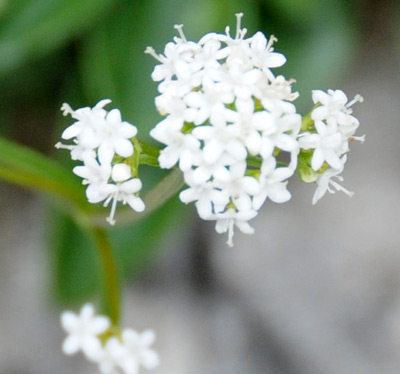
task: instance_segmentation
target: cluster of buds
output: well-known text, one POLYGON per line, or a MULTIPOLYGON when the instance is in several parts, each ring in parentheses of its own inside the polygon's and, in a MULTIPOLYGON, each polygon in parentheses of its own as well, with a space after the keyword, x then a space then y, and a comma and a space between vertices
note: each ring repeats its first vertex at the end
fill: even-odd
POLYGON ((74 111, 66 102, 61 109, 66 117, 68 114, 77 121, 63 131, 62 138, 68 140, 73 139, 73 145, 67 145, 57 142, 56 147, 70 150, 72 159, 82 161, 83 165, 74 167, 73 172, 83 179, 83 183, 87 185, 86 193, 89 203, 96 203, 104 201, 104 206, 108 206, 111 201, 111 212, 107 219, 110 224, 115 224, 114 218, 117 204, 120 200, 124 204, 128 203, 133 210, 140 212, 144 210, 145 206, 143 202, 137 195, 142 186, 140 179, 136 178, 138 171, 138 152, 135 152, 134 138, 137 133, 137 127, 122 120, 120 111, 116 108, 108 112, 103 107, 112 101, 107 99, 100 101, 94 108, 85 107, 74 111))
POLYGON ((155 339, 155 335, 153 331, 149 330, 139 333, 131 329, 125 329, 121 331, 117 331, 112 328, 109 318, 105 316, 95 314, 95 310, 91 304, 85 304, 82 308, 79 314, 68 311, 62 313, 61 318, 61 324, 68 335, 64 341, 62 349, 65 354, 72 355, 80 351, 91 361, 97 364, 102 374, 114 374, 118 373, 129 374, 137 374, 141 366, 147 369, 152 369, 159 365, 159 358, 157 353, 150 348, 155 339))

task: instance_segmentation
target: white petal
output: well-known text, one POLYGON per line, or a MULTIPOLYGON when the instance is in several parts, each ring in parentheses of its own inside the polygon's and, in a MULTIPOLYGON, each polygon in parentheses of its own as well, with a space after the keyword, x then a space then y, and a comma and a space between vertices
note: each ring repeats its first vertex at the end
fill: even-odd
POLYGON ((63 328, 68 332, 70 332, 74 330, 78 324, 78 318, 76 314, 68 311, 64 312, 63 312, 61 316, 61 323, 63 328))
POLYGON ((128 204, 132 207, 131 208, 137 212, 143 212, 145 209, 145 205, 142 199, 138 197, 134 196, 129 196, 127 199, 128 204))
POLYGON ((70 335, 72 336, 68 336, 64 341, 62 348, 63 352, 68 355, 72 355, 78 352, 80 348, 80 346, 79 339, 74 335, 70 335))
POLYGON ((147 350, 143 352, 142 353, 141 358, 141 362, 144 368, 151 370, 158 366, 160 361, 159 358, 158 354, 155 351, 151 350, 147 350))

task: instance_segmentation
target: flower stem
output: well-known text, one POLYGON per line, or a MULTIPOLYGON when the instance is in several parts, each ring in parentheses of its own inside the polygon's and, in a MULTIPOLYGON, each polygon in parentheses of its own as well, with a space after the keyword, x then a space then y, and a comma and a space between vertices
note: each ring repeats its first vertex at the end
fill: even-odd
POLYGON ((118 326, 120 319, 121 300, 120 297, 121 292, 120 289, 120 285, 116 263, 114 258, 109 240, 104 229, 97 227, 91 229, 95 243, 100 255, 101 264, 103 272, 104 285, 102 299, 102 311, 105 315, 109 316, 114 326, 118 326))

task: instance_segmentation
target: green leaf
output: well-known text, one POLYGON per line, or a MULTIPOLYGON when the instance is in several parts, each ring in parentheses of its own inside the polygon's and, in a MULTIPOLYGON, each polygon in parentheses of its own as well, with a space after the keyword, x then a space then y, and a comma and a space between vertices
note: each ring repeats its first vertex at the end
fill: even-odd
MULTIPOLYGON (((51 218, 49 245, 53 262, 53 292, 59 301, 65 304, 79 304, 99 296, 103 286, 102 273, 98 250, 89 238, 90 233, 83 231, 67 216, 58 212, 53 212, 51 218)), ((146 218, 128 226, 111 228, 109 232, 119 273, 121 280, 136 277, 150 264, 155 255, 164 249, 162 242, 166 232, 179 225, 181 230, 187 229, 188 221, 186 223, 180 222, 180 216, 185 215, 187 208, 175 198, 153 213, 146 218)))
POLYGON ((0 137, 0 178, 5 180, 25 187, 42 191, 49 192, 57 198, 64 208, 71 212, 71 208, 91 210, 84 194, 84 191, 78 179, 73 175, 71 171, 65 169, 56 161, 38 152, 0 137))
POLYGON ((52 292, 60 302, 67 305, 72 303, 81 304, 100 294, 101 284, 101 274, 100 259, 96 249, 88 233, 82 231, 69 216, 59 211, 53 209, 50 213, 48 226, 49 230, 48 245, 52 262, 51 272, 53 280, 51 283, 53 286, 52 292))
POLYGON ((117 227, 110 231, 111 241, 115 250, 117 261, 124 278, 135 278, 145 269, 151 264, 155 256, 167 248, 163 243, 170 232, 175 235, 179 232, 187 230, 191 220, 182 221, 182 217, 187 217, 190 208, 182 204, 177 197, 174 197, 160 208, 144 219, 136 222, 128 227, 117 227))

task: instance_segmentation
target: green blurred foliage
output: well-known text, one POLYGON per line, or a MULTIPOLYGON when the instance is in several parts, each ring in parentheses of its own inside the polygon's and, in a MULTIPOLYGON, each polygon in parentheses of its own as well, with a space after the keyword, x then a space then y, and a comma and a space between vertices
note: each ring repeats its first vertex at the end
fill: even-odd
MULTIPOLYGON (((0 98, 0 131, 10 137, 18 137, 20 133, 29 133, 29 138, 18 138, 32 147, 44 140, 48 146, 40 149, 50 149, 69 120, 62 120, 58 110, 62 102, 69 102, 73 108, 92 105, 104 98, 111 98, 114 102, 109 106, 120 108, 124 119, 138 125, 140 140, 150 141, 148 132, 160 118, 154 107, 154 98, 157 93, 156 83, 152 82, 150 75, 156 61, 143 53, 147 46, 152 46, 161 54, 165 44, 175 36, 174 24, 183 24, 186 37, 194 41, 210 31, 224 32, 226 25, 230 26, 233 34, 236 27, 235 13, 244 12, 242 26, 248 28, 248 37, 260 30, 280 38, 274 49, 287 55, 288 63, 276 72, 298 80, 294 88, 302 93, 299 101, 303 111, 310 103, 310 88, 335 88, 341 72, 347 69, 355 54, 358 36, 354 12, 347 1, 313 0, 195 0, 191 1, 177 0, 5 0, 0 6, 0 81, 3 89, 0 98), (40 118, 39 125, 32 130, 32 123, 21 118, 22 111, 40 118)), ((49 245, 54 256, 54 282, 58 297, 64 302, 83 301, 96 291, 99 278, 99 263, 92 243, 70 218, 55 209, 49 215, 49 245)), ((133 276, 146 267, 157 251, 162 249, 163 236, 171 227, 178 226, 185 230, 188 226, 187 210, 176 198, 142 221, 109 230, 122 277, 133 276)), ((150 168, 143 168, 141 177, 150 186, 165 174, 150 168)), ((55 156, 71 169, 72 165, 66 152, 60 152, 55 156)))

